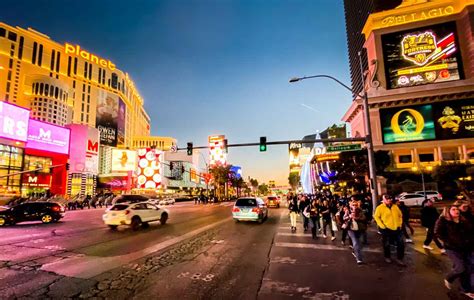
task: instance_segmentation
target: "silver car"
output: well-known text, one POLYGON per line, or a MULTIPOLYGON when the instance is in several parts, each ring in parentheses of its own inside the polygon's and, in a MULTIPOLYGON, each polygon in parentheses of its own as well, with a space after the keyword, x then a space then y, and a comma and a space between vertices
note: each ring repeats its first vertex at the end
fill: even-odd
POLYGON ((233 218, 236 222, 243 221, 256 221, 260 223, 267 219, 268 215, 268 209, 265 203, 261 198, 255 197, 245 197, 243 198, 239 198, 235 203, 232 210, 233 218))

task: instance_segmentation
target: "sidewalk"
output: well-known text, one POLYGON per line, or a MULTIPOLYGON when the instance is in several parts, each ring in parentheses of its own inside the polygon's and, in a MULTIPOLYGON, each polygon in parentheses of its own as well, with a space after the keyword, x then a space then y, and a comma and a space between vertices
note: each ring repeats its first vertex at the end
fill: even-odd
POLYGON ((269 257, 269 266, 265 272, 258 298, 263 299, 374 299, 469 299, 454 292, 448 292, 443 284, 443 276, 449 267, 449 263, 447 257, 441 255, 438 250, 427 253, 421 249, 424 232, 422 228, 416 228, 415 245, 407 243, 405 260, 407 267, 400 267, 393 263, 388 265, 384 260, 380 238, 373 225, 369 229, 368 235, 369 245, 364 250, 364 265, 357 265, 349 247, 341 245, 341 232, 336 232, 336 241, 331 241, 330 236, 324 240, 321 235, 318 240, 313 240, 310 233, 303 232, 301 219, 298 219, 297 233, 291 233, 288 215, 285 210, 281 216, 280 222, 269 257))

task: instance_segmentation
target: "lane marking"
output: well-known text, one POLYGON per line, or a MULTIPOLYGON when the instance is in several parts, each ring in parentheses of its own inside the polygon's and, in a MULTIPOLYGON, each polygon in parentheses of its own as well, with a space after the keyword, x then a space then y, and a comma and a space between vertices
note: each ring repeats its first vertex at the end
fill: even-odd
MULTIPOLYGON (((350 248, 334 246, 332 245, 315 244, 301 243, 291 243, 281 242, 277 242, 273 245, 277 247, 294 248, 305 249, 326 250, 332 250, 347 251, 351 250, 350 248)), ((365 252, 382 253, 381 249, 367 248, 363 248, 362 251, 365 252)))
POLYGON ((231 218, 227 218, 222 220, 189 232, 181 236, 169 239, 157 244, 141 250, 127 254, 109 257, 83 256, 70 257, 62 260, 42 265, 41 270, 55 273, 60 275, 85 279, 91 278, 131 262, 176 244, 220 225, 231 220, 231 218))
MULTIPOLYGON (((310 233, 286 233, 278 232, 277 235, 282 236, 290 236, 307 237, 312 237, 312 234, 310 233)), ((319 235, 318 236, 319 238, 319 235)))

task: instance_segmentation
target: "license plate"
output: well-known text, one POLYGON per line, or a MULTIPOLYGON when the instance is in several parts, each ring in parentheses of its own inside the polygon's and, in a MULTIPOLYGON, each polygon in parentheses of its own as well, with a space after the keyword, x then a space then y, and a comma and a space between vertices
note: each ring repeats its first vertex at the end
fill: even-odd
POLYGON ((249 210, 247 209, 242 209, 243 214, 244 213, 248 213, 249 210))
POLYGON ((110 214, 113 216, 116 216, 116 214, 114 213, 110 214))

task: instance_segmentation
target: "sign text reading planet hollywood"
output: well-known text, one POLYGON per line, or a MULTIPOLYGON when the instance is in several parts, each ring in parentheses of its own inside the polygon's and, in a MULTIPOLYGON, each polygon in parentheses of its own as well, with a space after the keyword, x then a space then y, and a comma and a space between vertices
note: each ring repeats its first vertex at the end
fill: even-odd
POLYGON ((112 71, 116 69, 116 67, 110 60, 106 60, 88 52, 84 50, 78 45, 73 45, 66 43, 65 46, 65 53, 68 54, 72 54, 80 57, 88 61, 99 65, 112 71))

